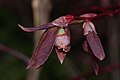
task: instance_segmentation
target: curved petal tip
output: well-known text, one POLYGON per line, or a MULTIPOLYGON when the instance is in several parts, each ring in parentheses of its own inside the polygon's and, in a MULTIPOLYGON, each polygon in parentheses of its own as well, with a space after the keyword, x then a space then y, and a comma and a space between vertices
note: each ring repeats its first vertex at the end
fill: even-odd
POLYGON ((23 30, 27 32, 33 32, 37 30, 33 27, 34 28, 29 28, 22 26, 19 24, 17 25, 23 30))

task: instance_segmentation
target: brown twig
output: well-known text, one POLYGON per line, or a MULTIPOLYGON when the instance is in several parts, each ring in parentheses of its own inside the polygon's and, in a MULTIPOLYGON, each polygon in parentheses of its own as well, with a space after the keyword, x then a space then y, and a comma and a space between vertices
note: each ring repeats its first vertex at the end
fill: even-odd
MULTIPOLYGON (((95 19, 101 17, 108 16, 112 16, 116 14, 119 14, 120 12, 120 6, 116 6, 118 7, 105 8, 102 8, 96 7, 94 11, 94 8, 92 9, 88 12, 86 13, 91 13, 96 10, 97 10, 101 13, 95 13, 98 15, 94 17, 89 17, 88 19, 88 17, 74 16, 75 20, 79 20, 90 19, 90 20, 95 19), (107 9, 108 9, 108 10, 107 11, 107 9)), ((84 12, 83 14, 85 14, 84 12)))
POLYGON ((106 11, 111 10, 119 9, 120 7, 120 5, 109 5, 111 6, 106 6, 102 7, 98 6, 94 6, 86 8, 81 8, 83 7, 78 8, 80 9, 79 13, 78 11, 72 11, 71 14, 76 15, 87 13, 91 12, 96 13, 101 13, 106 11), (75 14, 75 12, 76 12, 76 13, 75 14))
POLYGON ((6 46, 2 44, 0 44, 0 51, 6 52, 7 53, 15 57, 20 60, 25 62, 26 64, 28 62, 29 58, 22 53, 15 50, 6 46))

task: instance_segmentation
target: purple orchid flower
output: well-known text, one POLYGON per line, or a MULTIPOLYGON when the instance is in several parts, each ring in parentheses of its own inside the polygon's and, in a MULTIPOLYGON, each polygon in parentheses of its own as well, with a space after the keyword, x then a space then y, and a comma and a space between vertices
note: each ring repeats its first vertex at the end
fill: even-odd
MULTIPOLYGON (((93 23, 88 19, 86 19, 82 27, 83 27, 84 33, 85 38, 86 36, 86 40, 83 44, 83 49, 87 52, 89 53, 93 53, 93 55, 91 54, 91 56, 90 54, 91 58, 93 65, 93 66, 96 76, 98 73, 99 68, 98 63, 99 63, 98 59, 101 60, 103 60, 105 58, 105 54, 100 40, 95 29, 95 27, 93 23)), ((98 15, 91 13, 86 14, 82 15, 82 17, 86 17, 89 18, 97 16, 98 15)))
POLYGON ((71 15, 66 15, 68 16, 63 16, 58 18, 50 23, 36 27, 29 28, 21 26, 22 25, 18 25, 21 29, 27 32, 32 32, 40 30, 42 30, 46 29, 46 30, 43 34, 36 47, 30 60, 29 60, 27 69, 31 68, 35 68, 36 69, 43 65, 48 58, 53 49, 54 45, 55 47, 55 48, 59 61, 60 59, 61 64, 62 64, 64 60, 66 55, 70 50, 70 32, 68 28, 69 23, 73 21, 74 19, 75 18, 71 15))

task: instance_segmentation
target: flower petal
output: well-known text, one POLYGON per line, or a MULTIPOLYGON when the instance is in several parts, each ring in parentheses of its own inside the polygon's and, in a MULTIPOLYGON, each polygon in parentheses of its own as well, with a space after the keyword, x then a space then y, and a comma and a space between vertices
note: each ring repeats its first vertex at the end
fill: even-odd
POLYGON ((89 21, 85 21, 87 22, 84 22, 83 26, 82 26, 84 30, 84 35, 90 34, 88 33, 94 31, 97 35, 96 29, 95 31, 95 27, 93 23, 89 21))
POLYGON ((37 68, 38 68, 45 63, 45 62, 48 58, 50 54, 51 53, 54 46, 56 35, 58 31, 58 29, 56 26, 55 28, 51 28, 47 30, 44 34, 42 38, 37 45, 32 56, 32 57, 29 62, 28 65, 27 69, 32 67, 36 69, 37 68))
POLYGON ((97 59, 95 59, 92 55, 91 57, 92 63, 95 74, 98 75, 99 69, 99 63, 97 59))
POLYGON ((42 25, 35 27, 27 27, 21 26, 19 23, 18 25, 21 29, 27 32, 32 32, 40 30, 48 29, 49 28, 54 27, 54 25, 50 23, 42 25))
POLYGON ((86 35, 87 40, 90 47, 93 53, 98 59, 103 60, 105 58, 105 54, 100 40, 96 33, 93 31, 92 32, 88 32, 90 33, 86 35))
POLYGON ((68 52, 70 50, 66 49, 69 47, 66 47, 70 45, 70 32, 68 28, 62 29, 64 28, 60 28, 57 34, 55 42, 55 46, 60 49, 63 49, 64 52, 68 52))
POLYGON ((71 34, 69 28, 65 28, 65 32, 68 37, 69 35, 70 40, 71 38, 71 34))
POLYGON ((57 50, 59 49, 55 48, 58 58, 61 64, 62 64, 66 56, 66 52, 65 52, 61 50, 57 50))

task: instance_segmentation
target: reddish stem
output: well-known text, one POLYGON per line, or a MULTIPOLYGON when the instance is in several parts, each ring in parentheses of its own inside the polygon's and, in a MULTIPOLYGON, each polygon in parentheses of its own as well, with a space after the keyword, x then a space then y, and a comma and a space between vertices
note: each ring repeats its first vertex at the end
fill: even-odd
MULTIPOLYGON (((109 73, 117 69, 120 69, 120 64, 112 64, 114 65, 109 65, 102 68, 101 68, 98 76, 101 74, 109 73)), ((94 72, 92 71, 87 73, 86 73, 79 76, 75 77, 69 80, 79 80, 83 78, 94 76, 94 72)))
MULTIPOLYGON (((116 14, 119 14, 120 12, 120 6, 116 6, 116 7, 111 6, 110 8, 108 7, 106 8, 102 8, 96 7, 92 9, 89 9, 91 10, 86 13, 92 13, 93 11, 94 9, 94 11, 97 10, 101 12, 102 13, 97 14, 97 16, 93 17, 89 17, 88 19, 88 17, 74 16, 74 19, 77 20, 83 20, 87 19, 91 20, 94 19, 105 16, 112 16, 116 14), (113 11, 111 11, 112 9, 113 11), (108 10, 107 11, 107 9, 108 9, 108 10), (114 9, 115 10, 113 10, 113 9, 114 9)), ((83 14, 85 14, 84 12, 83 14)))
POLYGON ((26 64, 28 62, 29 58, 22 53, 15 50, 6 46, 2 44, 0 44, 0 51, 6 52, 7 53, 17 58, 18 59, 19 59, 25 62, 26 64))

